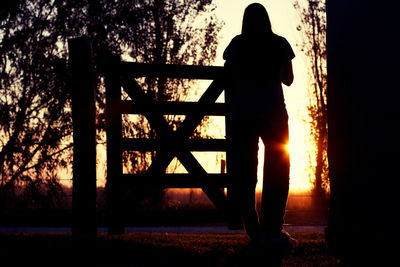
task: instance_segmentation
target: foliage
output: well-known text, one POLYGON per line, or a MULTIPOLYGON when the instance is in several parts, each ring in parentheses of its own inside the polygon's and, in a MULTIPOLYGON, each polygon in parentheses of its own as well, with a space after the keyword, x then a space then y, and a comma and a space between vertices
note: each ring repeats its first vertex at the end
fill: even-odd
POLYGON ((48 180, 42 185, 49 185, 48 181, 58 181, 53 178, 58 167, 66 167, 70 159, 71 149, 71 133, 70 94, 66 87, 67 76, 66 51, 59 46, 59 36, 53 33, 57 31, 57 25, 55 21, 55 7, 48 1, 39 1, 35 3, 21 1, 1 13, 0 30, 0 114, 1 118, 0 127, 0 146, 1 204, 5 204, 5 199, 14 193, 14 186, 22 183, 27 185, 27 190, 31 190, 39 184, 36 180, 48 180))
POLYGON ((327 144, 328 131, 327 118, 327 76, 326 53, 326 6, 325 1, 306 0, 307 5, 304 8, 297 0, 293 6, 300 12, 301 18, 301 24, 298 28, 302 35, 303 39, 300 47, 307 57, 309 66, 310 80, 310 100, 308 108, 311 120, 310 124, 311 128, 311 134, 315 143, 315 173, 314 192, 318 194, 324 195, 329 186, 328 175, 327 144))
MULTIPOLYGON (((128 29, 130 38, 125 45, 129 48, 129 56, 137 62, 164 64, 179 64, 210 65, 216 56, 217 34, 221 27, 213 12, 214 8, 210 1, 198 1, 194 0, 186 1, 156 1, 143 2, 140 13, 131 13, 131 18, 123 25, 128 25, 128 29), (139 22, 138 18, 146 18, 139 22), (141 40, 147 40, 144 44, 141 40), (135 27, 138 22, 140 26, 135 27)), ((137 79, 143 89, 156 101, 184 101, 189 92, 190 88, 194 85, 192 81, 184 79, 152 78, 137 79)), ((125 133, 135 128, 135 133, 130 137, 139 138, 154 138, 156 134, 142 115, 134 120, 130 120, 125 115, 123 129, 125 133)), ((143 172, 148 168, 155 154, 130 152, 125 160, 125 167, 130 166, 130 172, 143 172), (140 162, 140 164, 132 164, 132 161, 140 162)), ((165 116, 166 120, 173 129, 177 129, 184 119, 179 116, 165 116)))
MULTIPOLYGON (((213 6, 210 0, 169 1, 151 0, 122 1, 100 0, 77 1, 73 0, 39 0, 35 1, 22 0, 11 3, 2 3, 0 18, 0 162, 1 183, 0 188, 0 203, 4 204, 6 199, 16 193, 14 187, 18 184, 36 186, 38 180, 58 183, 57 173, 62 168, 67 168, 71 165, 72 155, 72 131, 67 42, 68 38, 88 35, 92 41, 97 87, 99 142, 104 141, 104 89, 103 85, 104 55, 111 53, 130 57, 139 62, 155 63, 194 64, 210 64, 214 58, 217 42, 216 35, 220 26, 213 13, 213 6)), ((148 94, 163 100, 177 100, 186 94, 189 82, 149 79, 145 81, 148 94)), ((42 185, 51 184, 43 181, 42 185)))

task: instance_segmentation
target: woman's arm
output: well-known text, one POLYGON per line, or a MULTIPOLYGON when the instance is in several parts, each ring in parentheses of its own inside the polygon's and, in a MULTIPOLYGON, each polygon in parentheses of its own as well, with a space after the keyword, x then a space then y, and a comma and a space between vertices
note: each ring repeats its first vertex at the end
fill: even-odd
POLYGON ((285 64, 284 63, 283 70, 282 81, 286 86, 290 86, 292 83, 294 79, 293 71, 292 67, 292 63, 293 62, 289 61, 285 64))

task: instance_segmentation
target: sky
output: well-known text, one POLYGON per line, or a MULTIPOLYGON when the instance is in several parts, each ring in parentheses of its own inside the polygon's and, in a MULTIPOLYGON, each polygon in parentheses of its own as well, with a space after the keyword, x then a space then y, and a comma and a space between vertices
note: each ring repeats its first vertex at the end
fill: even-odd
MULTIPOLYGON (((308 77, 306 61, 304 56, 296 44, 300 43, 301 37, 297 29, 299 19, 299 15, 293 6, 293 0, 266 0, 262 1, 257 1, 265 6, 269 15, 274 33, 285 37, 291 45, 296 55, 292 62, 294 74, 295 78, 293 84, 289 87, 284 86, 284 90, 285 100, 289 116, 289 122, 290 140, 289 149, 291 157, 291 171, 290 178, 291 182, 290 187, 291 192, 300 192, 307 191, 311 186, 310 178, 312 176, 308 151, 309 151, 309 135, 307 123, 305 123, 307 110, 308 99, 307 92, 308 77)), ((215 65, 223 65, 224 63, 222 56, 224 50, 234 36, 240 34, 241 30, 242 17, 245 9, 248 5, 255 2, 247 0, 215 0, 217 17, 225 24, 221 30, 219 43, 215 65)), ((258 188, 261 188, 261 175, 262 165, 259 164, 259 181, 258 188)), ((260 143, 259 159, 263 153, 263 148, 260 143)))
MULTIPOLYGON (((284 86, 284 90, 285 100, 289 116, 289 135, 290 142, 288 146, 291 158, 290 181, 290 191, 298 193, 307 192, 311 187, 310 177, 312 177, 312 173, 310 165, 309 154, 310 144, 308 126, 306 122, 307 104, 308 104, 307 89, 308 78, 306 60, 296 44, 300 42, 300 36, 297 30, 299 16, 297 12, 293 7, 292 0, 264 0, 259 2, 265 6, 269 14, 273 30, 275 33, 284 37, 289 41, 296 55, 292 62, 295 78, 293 84, 289 87, 284 86)), ((241 0, 216 0, 216 14, 218 19, 224 23, 219 35, 219 42, 216 59, 214 65, 223 67, 224 61, 222 57, 223 52, 233 37, 240 34, 243 13, 245 8, 255 1, 241 0)), ((216 152, 199 153, 193 152, 194 155, 207 171, 211 173, 216 173, 220 172, 220 166, 219 162, 221 158, 225 158, 223 154, 216 152)), ((97 168, 98 186, 104 186, 105 182, 104 177, 105 170, 104 159, 98 157, 98 163, 100 163, 97 168)), ((217 118, 215 126, 209 127, 214 129, 214 138, 224 138, 224 126, 220 127, 224 122, 223 118, 217 118)), ((260 139, 259 161, 258 170, 258 188, 262 189, 262 173, 263 145, 260 139)), ((98 146, 98 154, 105 154, 105 147, 98 146)), ((208 86, 209 82, 200 86, 200 90, 205 90, 208 86)), ((182 166, 175 171, 178 172, 187 172, 182 166)), ((176 160, 169 165, 175 166, 176 160)), ((197 97, 201 94, 197 92, 197 97)))

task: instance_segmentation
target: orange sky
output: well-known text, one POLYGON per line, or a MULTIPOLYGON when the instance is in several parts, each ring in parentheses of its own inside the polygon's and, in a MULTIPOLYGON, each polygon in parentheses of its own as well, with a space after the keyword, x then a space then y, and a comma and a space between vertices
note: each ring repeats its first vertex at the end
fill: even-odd
MULTIPOLYGON (((291 156, 290 183, 290 192, 307 192, 311 187, 312 170, 309 157, 310 143, 307 122, 307 106, 308 102, 307 91, 308 76, 304 57, 295 44, 300 41, 300 35, 296 29, 299 17, 292 4, 292 0, 273 0, 271 1, 258 1, 266 7, 270 17, 273 30, 277 34, 283 36, 288 40, 296 54, 296 58, 293 61, 293 66, 295 78, 293 84, 289 87, 284 86, 285 101, 289 115, 290 141, 288 148, 291 156)), ((234 36, 240 33, 243 13, 246 6, 255 1, 239 0, 216 0, 217 7, 216 11, 218 19, 225 23, 221 30, 216 60, 214 65, 222 66, 224 63, 222 56, 224 50, 234 36)), ((224 154, 215 152, 204 153, 198 153, 194 152, 195 156, 198 160, 208 172, 215 173, 220 171, 219 163, 216 159, 224 158, 224 154)), ((224 122, 223 118, 217 118, 210 128, 209 134, 214 135, 214 138, 224 138, 224 122)), ((258 188, 260 189, 262 185, 262 164, 258 165, 258 188)), ((210 82, 199 82, 198 92, 204 91, 208 86, 210 82)), ((263 160, 263 143, 260 141, 259 159, 263 160)), ((199 94, 191 97, 190 101, 197 101, 199 94)), ((176 170, 178 172, 185 172, 185 169, 181 167, 176 170)), ((223 102, 223 94, 220 98, 223 102)), ((171 166, 175 166, 174 162, 171 166)))
MULTIPOLYGON (((296 29, 298 16, 291 3, 291 0, 272 0, 268 1, 258 1, 266 7, 269 14, 274 32, 279 35, 283 36, 288 40, 296 54, 293 64, 295 79, 293 84, 289 87, 284 86, 285 99, 289 116, 290 138, 289 150, 291 157, 290 192, 305 192, 309 190, 311 186, 310 179, 312 176, 308 151, 310 150, 308 127, 304 120, 307 120, 306 109, 308 103, 307 90, 308 75, 304 57, 296 46, 300 39, 299 34, 296 29)), ((241 0, 216 0, 217 9, 216 11, 219 19, 225 23, 220 33, 219 46, 217 52, 217 57, 214 65, 220 66, 224 64, 222 57, 222 53, 233 37, 240 33, 243 13, 246 6, 255 1, 241 0)), ((219 164, 216 163, 216 159, 224 158, 224 154, 211 152, 206 156, 196 153, 195 156, 208 172, 219 172, 219 164)), ((104 176, 105 170, 105 146, 98 146, 97 150, 98 156, 97 160, 98 164, 97 174, 98 186, 104 186, 105 182, 104 176)), ((221 138, 224 136, 223 118, 219 117, 213 127, 215 138, 221 138)), ((263 156, 263 146, 260 142, 259 158, 263 156)), ((209 83, 200 83, 201 90, 205 90, 209 83)), ((259 182, 261 178, 262 165, 259 165, 259 182)), ((184 168, 177 171, 184 172, 184 168)), ((257 187, 261 188, 261 182, 257 187)))

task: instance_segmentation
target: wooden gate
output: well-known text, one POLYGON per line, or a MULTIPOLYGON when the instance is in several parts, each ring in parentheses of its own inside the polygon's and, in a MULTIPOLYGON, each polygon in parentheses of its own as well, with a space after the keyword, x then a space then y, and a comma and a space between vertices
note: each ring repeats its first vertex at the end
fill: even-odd
MULTIPOLYGON (((223 67, 217 67, 143 64, 127 62, 121 62, 116 57, 109 65, 109 70, 106 76, 106 109, 107 131, 107 186, 109 210, 109 233, 120 233, 124 231, 121 208, 123 203, 122 194, 123 188, 130 187, 140 187, 146 184, 166 188, 201 188, 217 208, 221 209, 226 215, 228 210, 227 199, 224 193, 224 189, 229 187, 230 165, 228 164, 226 173, 216 174, 209 174, 194 157, 191 151, 226 151, 226 157, 229 158, 228 142, 230 138, 220 139, 197 139, 189 138, 195 129, 206 115, 226 116, 226 103, 215 103, 223 90, 223 67), (213 81, 198 102, 179 102, 155 101, 147 95, 135 79, 139 77, 151 77, 189 79, 207 79, 213 81), (122 138, 122 114, 143 114, 156 134, 154 139, 122 138), (122 153, 125 151, 147 151, 156 152, 150 166, 145 173, 137 174, 123 174, 122 153), (179 160, 186 169, 189 174, 166 174, 165 170, 175 157, 179 160), (162 115, 173 115, 172 114, 187 115, 177 130, 173 130, 162 115), (121 87, 129 96, 133 100, 121 100, 121 87)), ((227 137, 229 132, 229 125, 226 126, 227 137)))
MULTIPOLYGON (((106 92, 107 176, 106 192, 107 190, 108 228, 110 233, 124 233, 123 211, 123 192, 125 188, 132 187, 140 188, 146 185, 167 188, 201 188, 218 209, 229 215, 227 197, 224 192, 224 187, 229 189, 231 170, 229 158, 229 120, 226 116, 226 139, 197 139, 189 138, 195 129, 206 115, 227 116, 226 103, 215 103, 223 91, 223 67, 217 67, 143 64, 119 61, 119 57, 110 57, 108 61, 105 80, 106 92), (198 102, 157 102, 147 95, 134 78, 148 77, 213 80, 198 102), (122 114, 144 114, 156 134, 154 139, 122 138, 122 114), (155 155, 150 166, 144 174, 123 174, 123 151, 154 151, 155 155), (218 174, 208 174, 190 151, 226 151, 227 172, 218 174), (181 162, 188 172, 187 174, 165 174, 166 168, 175 157, 181 162), (177 130, 173 130, 163 116, 169 114, 187 115, 177 130), (121 87, 133 100, 121 100, 121 87)), ((70 39, 70 57, 72 72, 72 109, 74 124, 73 231, 76 235, 96 235, 96 183, 95 112, 94 94, 95 86, 93 82, 90 43, 88 38, 70 39)))

